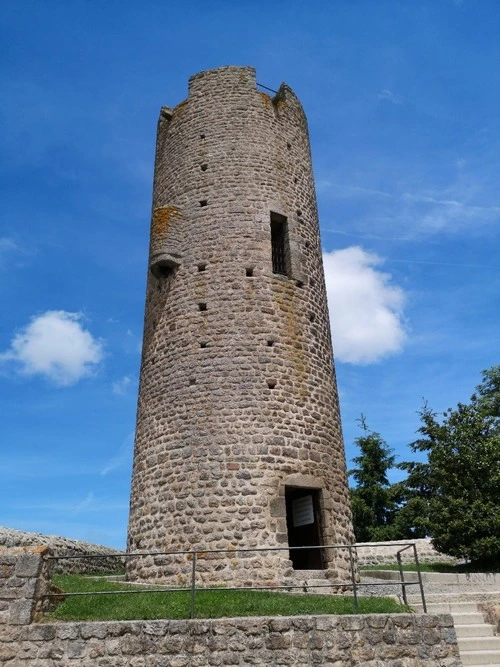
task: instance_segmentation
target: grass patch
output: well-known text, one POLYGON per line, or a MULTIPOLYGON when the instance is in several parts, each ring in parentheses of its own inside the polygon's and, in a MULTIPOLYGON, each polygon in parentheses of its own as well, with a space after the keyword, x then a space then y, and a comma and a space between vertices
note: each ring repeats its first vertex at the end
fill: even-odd
MULTIPOLYGON (((464 573, 499 572, 500 567, 485 567, 472 563, 468 563, 456 565, 449 563, 443 563, 438 562, 434 563, 420 563, 420 569, 422 572, 455 573, 464 573)), ((397 564, 360 566, 359 570, 397 570, 399 569, 397 564)), ((415 563, 407 563, 402 566, 404 571, 417 571, 415 563)))
MULTIPOLYGON (((243 616, 329 614, 355 614, 352 596, 296 595, 266 591, 222 590, 213 591, 197 591, 196 596, 196 618, 236 617, 243 616)), ((66 597, 51 613, 46 615, 46 621, 59 620, 67 621, 82 620, 189 619, 190 593, 185 591, 165 592, 153 592, 149 590, 143 593, 111 595, 66 597)), ((54 584, 66 592, 126 590, 127 584, 120 582, 111 582, 80 575, 59 575, 54 577, 54 584)), ((359 601, 359 613, 402 613, 410 611, 409 607, 400 604, 392 598, 372 597, 361 597, 359 601)), ((130 590, 138 590, 134 585, 130 590)))

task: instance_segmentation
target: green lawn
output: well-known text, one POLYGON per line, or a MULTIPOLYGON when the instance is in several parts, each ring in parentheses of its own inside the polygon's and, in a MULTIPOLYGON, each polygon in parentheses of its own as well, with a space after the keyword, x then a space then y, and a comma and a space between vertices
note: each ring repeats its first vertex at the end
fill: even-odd
MULTIPOLYGON (((196 592, 196 617, 201 618, 277 615, 333 614, 350 614, 355 613, 352 597, 336 595, 294 595, 264 591, 221 590, 196 592)), ((145 593, 66 597, 51 613, 46 615, 46 620, 122 620, 145 619, 189 619, 190 603, 190 593, 182 591, 170 592, 154 592, 149 590, 145 593)), ((78 575, 59 575, 54 577, 54 584, 66 592, 127 590, 127 584, 78 575)), ((410 611, 408 607, 401 605, 392 598, 366 597, 359 599, 359 613, 400 613, 410 611)), ((130 590, 138 590, 135 585, 130 590)))

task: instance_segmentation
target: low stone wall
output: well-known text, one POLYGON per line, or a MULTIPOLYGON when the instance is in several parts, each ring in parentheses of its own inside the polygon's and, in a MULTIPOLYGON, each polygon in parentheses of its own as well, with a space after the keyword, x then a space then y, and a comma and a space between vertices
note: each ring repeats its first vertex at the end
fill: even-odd
POLYGON ((49 547, 52 555, 60 557, 54 564, 53 571, 57 573, 84 573, 89 574, 97 572, 118 572, 125 566, 119 559, 106 558, 106 555, 120 553, 116 549, 53 535, 46 535, 11 529, 0 526, 0 547, 13 548, 26 546, 49 547), (80 556, 85 554, 98 555, 103 558, 90 558, 66 559, 62 556, 80 556))
MULTIPOLYGON (((438 562, 455 563, 456 559, 437 552, 433 546, 430 539, 418 539, 414 540, 404 540, 387 543, 381 542, 357 543, 358 564, 362 566, 365 565, 371 565, 392 564, 396 563, 396 553, 404 545, 410 542, 416 545, 419 561, 423 563, 428 562, 438 562)), ((413 548, 409 548, 401 553, 402 562, 414 562, 413 548)))
POLYGON ((176 621, 155 621, 80 623, 32 625, 0 633, 0 663, 6 667, 51 667, 77 665, 81 667, 110 666, 131 667, 159 666, 184 667, 230 665, 334 665, 338 667, 355 665, 397 667, 419 666, 434 667, 457 667, 461 665, 451 615, 421 616, 408 614, 392 615, 279 617, 176 621))
POLYGON ((44 601, 42 596, 48 592, 50 587, 50 562, 44 558, 51 554, 46 547, 18 547, 11 549, 0 548, 0 636, 2 626, 10 625, 16 626, 29 624, 37 615, 43 611, 44 601))

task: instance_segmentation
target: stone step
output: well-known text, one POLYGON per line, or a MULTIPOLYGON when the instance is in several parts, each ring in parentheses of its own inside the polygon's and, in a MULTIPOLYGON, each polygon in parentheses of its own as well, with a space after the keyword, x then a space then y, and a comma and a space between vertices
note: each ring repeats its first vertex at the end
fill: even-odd
POLYGON ((464 651, 460 650, 460 656, 463 666, 485 667, 500 666, 500 651, 496 650, 484 650, 464 651))
POLYGON ((472 637, 460 639, 459 644, 460 651, 473 651, 496 650, 500 656, 500 637, 494 636, 488 637, 472 637))
POLYGON ((456 634, 458 639, 469 637, 490 637, 494 636, 493 627, 492 625, 484 623, 464 624, 459 624, 455 623, 455 628, 456 634))
MULTIPOLYGON (((490 573, 474 573, 462 574, 425 572, 421 572, 421 576, 423 583, 456 586, 469 588, 474 586, 478 589, 483 587, 487 590, 500 590, 500 574, 490 573)), ((371 577, 396 582, 400 581, 400 575, 399 571, 393 570, 361 570, 362 576, 371 577)), ((412 582, 418 581, 418 572, 407 571, 403 573, 405 581, 412 582)))
POLYGON ((479 612, 471 612, 467 613, 453 613, 452 615, 455 625, 485 625, 484 619, 483 615, 479 612))
POLYGON ((308 580, 327 580, 326 574, 324 570, 294 570, 294 577, 301 579, 308 580))
MULTIPOLYGON (((473 602, 438 602, 440 603, 427 602, 426 606, 429 613, 473 613, 477 612, 477 604, 473 602)), ((410 603, 415 610, 421 613, 423 612, 423 605, 421 604, 410 603)))
MULTIPOLYGON (((496 591, 478 591, 466 592, 462 591, 452 592, 450 589, 450 592, 445 594, 435 594, 425 591, 425 598, 428 603, 439 602, 468 602, 487 602, 491 601, 500 603, 500 593, 496 591)), ((408 594, 409 604, 418 603, 422 601, 420 595, 412 594, 408 594)))

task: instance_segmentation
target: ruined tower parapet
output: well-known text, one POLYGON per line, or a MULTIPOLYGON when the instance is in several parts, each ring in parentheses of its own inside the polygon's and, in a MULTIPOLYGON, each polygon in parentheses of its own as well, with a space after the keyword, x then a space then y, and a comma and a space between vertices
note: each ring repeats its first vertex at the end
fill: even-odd
MULTIPOLYGON (((353 536, 330 333, 307 123, 301 104, 285 83, 273 98, 257 89, 254 69, 247 67, 227 67, 200 73, 190 79, 188 99, 172 109, 163 107, 158 124, 148 280, 128 542, 129 551, 166 551, 198 547, 225 548, 311 544, 351 543, 353 536), (302 508, 314 523, 302 524, 292 516, 302 508)), ((226 559, 203 573, 204 581, 289 581, 295 570, 323 568, 330 577, 345 577, 345 556, 331 554, 321 562, 306 552, 267 552, 265 558, 254 554, 238 563, 226 559)), ((175 571, 164 571, 153 559, 129 562, 128 574, 130 578, 169 579, 175 571)))

